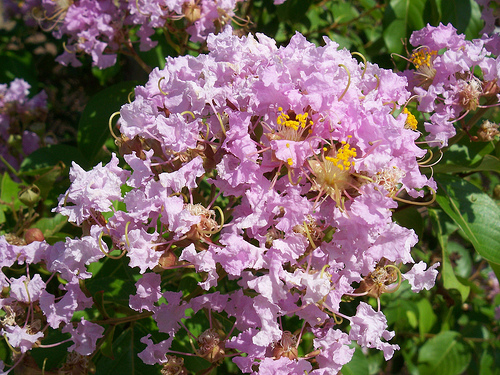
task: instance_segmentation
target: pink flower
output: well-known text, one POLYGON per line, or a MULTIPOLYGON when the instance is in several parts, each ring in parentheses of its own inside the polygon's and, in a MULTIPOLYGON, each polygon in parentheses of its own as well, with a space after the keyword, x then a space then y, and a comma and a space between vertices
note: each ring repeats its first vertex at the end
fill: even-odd
POLYGON ((31 333, 30 330, 31 330, 29 326, 24 327, 24 328, 17 325, 12 326, 4 326, 0 331, 0 335, 5 336, 9 342, 12 347, 17 348, 23 353, 24 353, 31 349, 35 343, 36 343, 44 337, 44 333, 42 332, 31 333))
POLYGON ((96 347, 97 340, 103 336, 104 328, 100 325, 85 320, 83 316, 75 329, 72 324, 67 324, 62 330, 62 332, 71 334, 71 337, 74 344, 69 347, 67 351, 75 351, 82 355, 86 356, 90 355, 95 351, 96 347))
POLYGON ((157 274, 153 273, 144 273, 136 284, 137 294, 133 295, 130 295, 129 302, 130 307, 135 310, 141 312, 144 310, 153 311, 155 308, 154 304, 158 301, 161 296, 161 289, 160 284, 161 280, 161 276, 157 274))
POLYGON ((427 266, 422 260, 418 263, 413 265, 412 269, 406 273, 402 275, 402 278, 410 283, 413 292, 419 292, 424 289, 430 290, 434 286, 436 278, 438 274, 437 268, 440 264, 440 262, 436 262, 426 270, 427 266))
POLYGON ((80 166, 73 162, 70 172, 70 180, 72 183, 66 194, 59 197, 59 205, 52 211, 60 213, 69 217, 69 221, 74 222, 79 225, 85 220, 92 217, 94 211, 99 212, 109 212, 113 200, 122 200, 121 187, 129 176, 129 172, 121 169, 118 165, 118 159, 114 153, 110 162, 104 167, 101 162, 89 172, 84 171, 80 166))
POLYGON ((349 339, 358 341, 356 342, 363 347, 374 348, 384 351, 384 359, 389 360, 393 355, 394 351, 399 349, 399 345, 392 345, 386 342, 384 342, 380 339, 390 340, 394 336, 394 332, 387 331, 387 322, 383 312, 375 312, 371 306, 363 302, 358 305, 356 315, 351 318, 351 330, 349 334, 349 339))

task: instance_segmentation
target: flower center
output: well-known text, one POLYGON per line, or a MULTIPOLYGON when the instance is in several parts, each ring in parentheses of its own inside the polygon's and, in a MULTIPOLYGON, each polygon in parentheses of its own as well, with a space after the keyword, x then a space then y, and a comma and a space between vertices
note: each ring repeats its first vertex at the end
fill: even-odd
POLYGON ((297 114, 294 111, 290 110, 285 113, 282 107, 277 108, 280 112, 276 121, 277 123, 277 132, 267 136, 271 140, 284 139, 297 142, 302 141, 312 132, 311 128, 314 122, 309 118, 309 114, 306 112, 302 114, 301 113, 297 114))
POLYGON ((346 195, 346 190, 352 187, 355 187, 356 183, 350 172, 351 167, 355 164, 352 159, 357 156, 356 149, 352 147, 344 141, 341 141, 342 146, 337 150, 331 150, 326 154, 328 150, 325 146, 320 159, 309 160, 310 167, 315 177, 315 184, 312 189, 319 191, 319 198, 324 194, 330 196, 336 202, 338 207, 342 207, 342 195, 346 195))
POLYGON ((414 65, 416 69, 416 73, 418 84, 418 86, 421 86, 427 89, 431 85, 437 70, 433 68, 433 61, 437 54, 437 51, 433 51, 426 47, 422 47, 414 51, 413 51, 409 59, 414 65))
POLYGON ((405 107, 402 113, 407 115, 407 117, 405 121, 405 128, 408 129, 415 130, 417 129, 418 121, 417 121, 415 116, 406 108, 405 107))

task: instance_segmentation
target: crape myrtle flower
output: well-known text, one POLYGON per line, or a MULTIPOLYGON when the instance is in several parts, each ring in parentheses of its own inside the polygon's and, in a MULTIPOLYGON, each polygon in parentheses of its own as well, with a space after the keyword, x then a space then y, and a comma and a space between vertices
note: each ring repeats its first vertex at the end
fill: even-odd
POLYGON ((79 281, 92 276, 86 271, 86 266, 104 256, 97 243, 94 229, 91 236, 87 236, 80 239, 71 239, 51 245, 44 241, 35 241, 27 245, 16 245, 9 242, 12 236, 0 236, 0 256, 1 261, 0 280, 3 290, 0 306, 4 313, 1 322, 0 334, 8 340, 10 346, 17 349, 21 353, 25 353, 34 347, 44 347, 42 342, 49 327, 55 329, 62 328, 63 332, 73 332, 71 340, 75 343, 68 350, 77 352, 83 355, 89 355, 95 348, 96 340, 102 336, 104 328, 99 325, 83 320, 78 323, 75 331, 72 321, 75 311, 81 311, 92 306, 93 302, 81 289, 79 281), (60 285, 60 291, 55 295, 46 290, 46 285, 58 274, 68 282, 60 285), (26 274, 18 277, 8 277, 3 273, 11 267, 26 264, 26 274), (43 279, 39 274, 30 275, 30 266, 36 264, 43 266, 50 276, 43 279))
MULTIPOLYGON (((43 134, 44 124, 47 113, 47 97, 46 92, 42 91, 30 98, 29 96, 31 87, 24 79, 16 78, 8 84, 0 84, 0 155, 13 169, 18 169, 23 159, 44 144, 43 134)), ((7 169, 5 163, 0 160, 0 172, 7 169)))
POLYGON ((482 28, 482 33, 490 34, 490 35, 497 31, 497 24, 496 26, 497 21, 500 17, 500 4, 498 0, 475 0, 481 7, 481 17, 485 24, 483 30, 482 28))
MULTIPOLYGON (((498 95, 500 91, 496 83, 499 77, 497 56, 499 52, 497 38, 488 36, 470 41, 465 40, 465 36, 457 33, 456 29, 450 24, 446 25, 441 24, 436 27, 428 25, 422 29, 412 33, 409 41, 415 48, 411 53, 408 60, 413 67, 401 73, 406 77, 418 103, 417 109, 423 113, 429 113, 429 119, 424 123, 425 129, 429 134, 426 139, 429 145, 442 147, 447 146, 448 140, 456 134, 455 126, 461 124, 466 115, 472 112, 482 111, 498 103, 498 95), (476 74, 479 67, 481 74, 476 74)), ((462 125, 465 131, 469 131, 470 125, 462 125)))
MULTIPOLYGON (((116 63, 118 53, 129 55, 137 60, 138 56, 132 44, 138 39, 140 51, 147 51, 156 46, 158 42, 151 39, 156 29, 161 29, 168 33, 175 34, 185 31, 193 42, 204 42, 209 34, 218 31, 236 17, 234 10, 239 0, 157 0, 153 1, 137 0, 130 1, 124 0, 115 1, 111 0, 31 0, 19 6, 8 3, 6 10, 8 16, 18 13, 34 17, 45 31, 51 31, 56 38, 65 40, 63 53, 55 60, 64 65, 82 66, 78 58, 83 54, 91 56, 93 65, 102 69, 112 66, 116 63), (183 29, 178 29, 179 23, 173 21, 185 20, 183 29)), ((141 67, 149 69, 141 60, 141 67)))
MULTIPOLYGON (((183 365, 172 346, 178 337, 189 336, 194 353, 215 365, 228 356, 246 373, 307 372, 314 374, 336 374, 352 357, 351 339, 364 347, 380 349, 388 361, 398 346, 389 343, 394 334, 388 330, 384 314, 380 309, 380 295, 396 290, 402 280, 400 267, 414 263, 410 249, 419 241, 414 231, 397 225, 391 217, 402 192, 414 198, 425 198, 425 190, 436 190, 435 182, 420 172, 418 160, 427 153, 414 144, 420 134, 407 124, 409 115, 402 110, 410 97, 406 78, 356 58, 326 37, 324 47, 317 47, 297 33, 286 47, 277 47, 274 40, 263 35, 236 37, 230 28, 207 38, 209 54, 168 58, 164 69, 153 69, 146 84, 135 89, 135 99, 121 108, 119 150, 128 166, 122 167, 116 154, 106 166, 101 163, 88 172, 73 163, 70 172, 71 185, 54 210, 68 216, 70 222, 82 227, 83 236, 50 245, 37 245, 46 252, 34 250, 19 261, 45 262, 47 270, 69 281, 61 289, 62 299, 42 289, 39 297, 42 324, 79 335, 88 330, 87 340, 76 340, 70 348, 82 355, 92 352, 102 331, 89 321, 69 327, 74 312, 89 307, 92 302, 79 287, 80 281, 93 277, 85 266, 106 256, 112 259, 127 256, 129 265, 142 276, 128 302, 131 309, 149 314, 158 326, 158 335, 147 335, 140 340, 147 347, 138 355, 144 362, 182 371, 183 365), (166 279, 191 273, 200 273, 199 288, 193 293, 162 288, 166 279), (374 296, 379 302, 377 311, 362 301, 354 317, 341 313, 343 297, 374 296), (299 350, 304 332, 313 333, 313 351, 299 357, 299 350), (205 317, 206 326, 196 336, 186 323, 194 316, 205 317), (303 322, 298 332, 290 332, 289 317, 303 322), (351 321, 350 334, 337 328, 342 319, 351 321), (240 289, 224 293, 226 278, 240 289), (110 253, 118 249, 119 257, 110 253)), ((436 264, 420 278, 409 272, 406 277, 418 289, 432 286, 436 264)), ((18 260, 16 253, 29 251, 0 241, 8 267, 18 260)), ((5 286, 13 282, 4 276, 0 280, 5 286)), ((9 298, 25 299, 18 291, 9 298)))
MULTIPOLYGON (((71 213, 70 221, 91 226, 91 232, 109 236, 114 247, 130 258, 129 266, 138 268, 143 277, 137 284, 137 294, 130 297, 130 307, 138 311, 150 310, 165 340, 155 343, 149 335, 141 341, 148 346, 139 356, 147 363, 169 363, 175 336, 184 331, 198 344, 194 354, 214 362, 230 355, 243 372, 268 373, 280 368, 315 373, 337 373, 351 358, 350 340, 357 340, 362 346, 379 348, 388 360, 398 347, 387 342, 391 339, 383 313, 361 305, 357 315, 351 318, 340 313, 342 296, 379 296, 394 289, 402 279, 399 266, 412 263, 411 248, 419 240, 413 231, 397 225, 391 218, 402 190, 414 198, 424 197, 424 188, 435 189, 437 184, 420 172, 418 160, 427 153, 414 144, 420 134, 408 125, 409 113, 402 111, 410 96, 406 78, 357 59, 325 37, 325 47, 317 47, 297 33, 288 46, 277 48, 275 41, 262 35, 237 38, 230 28, 208 38, 209 54, 166 59, 165 69, 153 69, 146 85, 135 88, 135 99, 121 108, 119 147, 132 172, 126 172, 113 161, 110 168, 117 171, 110 189, 94 186, 97 199, 90 202, 78 192, 85 178, 107 167, 97 166, 94 172, 80 172, 65 196, 61 196, 58 211, 71 213), (189 267, 204 276, 199 285, 206 294, 187 300, 181 292, 161 291, 161 279, 151 273, 189 267), (196 337, 185 324, 187 310, 199 311, 202 298, 205 311, 224 314, 234 321, 234 328, 224 333, 214 329, 213 314, 205 331, 196 337), (290 334, 282 324, 287 316, 299 316, 315 336, 315 351, 301 358, 296 354, 303 332, 290 334), (237 281, 242 290, 222 296, 217 290, 222 276, 237 281), (99 220, 100 212, 110 212, 112 200, 125 202, 126 211, 114 210, 109 220, 99 220), (351 336, 333 327, 340 318, 349 319, 354 329, 351 336), (356 290, 356 283, 365 282, 364 290, 356 290), (206 181, 213 186, 207 196, 206 181), (372 330, 363 328, 377 321, 372 330), (120 196, 111 196, 122 187, 120 196)), ((429 271, 427 280, 432 284, 436 274, 429 271)))

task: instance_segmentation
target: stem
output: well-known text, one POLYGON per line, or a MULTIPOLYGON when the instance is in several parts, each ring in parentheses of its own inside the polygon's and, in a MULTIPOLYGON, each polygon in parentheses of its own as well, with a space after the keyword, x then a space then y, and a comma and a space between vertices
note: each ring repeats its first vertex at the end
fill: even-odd
POLYGON ((150 72, 151 74, 152 68, 150 67, 142 60, 133 47, 131 41, 129 40, 127 44, 127 48, 130 53, 130 57, 131 55, 134 59, 140 66, 149 76, 150 72))
POLYGON ((15 176, 19 178, 19 175, 17 171, 6 161, 2 155, 0 155, 0 161, 2 161, 10 172, 14 174, 15 176))
MULTIPOLYGON (((467 123, 462 126, 462 131, 449 140, 448 145, 445 150, 449 149, 452 145, 458 143, 467 133, 475 124, 491 107, 484 108, 479 108, 474 114, 467 122, 467 123)), ((495 97, 488 99, 484 105, 488 106, 495 103, 497 99, 495 97)))
POLYGON ((150 317, 153 315, 153 312, 148 311, 142 313, 130 316, 128 316, 120 318, 111 318, 98 321, 94 321, 91 323, 100 324, 100 325, 105 324, 116 325, 136 321, 150 317))

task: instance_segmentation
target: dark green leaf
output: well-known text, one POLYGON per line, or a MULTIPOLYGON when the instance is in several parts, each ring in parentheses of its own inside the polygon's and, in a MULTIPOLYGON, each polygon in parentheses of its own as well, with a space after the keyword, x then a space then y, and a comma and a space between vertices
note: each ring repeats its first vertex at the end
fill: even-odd
POLYGON ((394 220, 399 224, 407 228, 413 229, 420 239, 423 233, 424 227, 424 222, 421 214, 416 207, 408 207, 400 211, 396 211, 393 216, 394 220))
POLYGON ((0 192, 0 200, 4 202, 9 204, 14 202, 14 209, 17 210, 22 205, 18 198, 18 194, 20 190, 19 184, 12 180, 7 172, 5 171, 1 181, 0 192))
MULTIPOLYGON (((44 366, 45 372, 59 367, 63 364, 67 354, 68 354, 68 347, 73 344, 69 342, 62 344, 47 348, 34 348, 30 352, 40 368, 44 366)), ((56 330, 49 328, 44 339, 42 340, 42 344, 47 345, 57 343, 69 338, 69 334, 65 333, 63 334, 60 330, 56 330)))
POLYGON ((447 289, 455 289, 460 293, 462 301, 466 300, 470 291, 470 287, 462 284, 457 278, 455 274, 450 260, 448 254, 447 246, 449 237, 452 232, 456 230, 456 227, 449 222, 449 218, 442 210, 430 209, 429 214, 432 220, 435 233, 442 250, 442 256, 441 273, 444 287, 447 289))
POLYGON ((100 347, 100 350, 103 355, 111 359, 115 359, 113 353, 113 342, 116 326, 114 325, 108 327, 105 333, 105 337, 104 341, 100 347))
POLYGON ((82 114, 79 125, 77 140, 79 149, 88 162, 89 166, 94 164, 96 156, 110 134, 108 124, 110 116, 115 112, 120 110, 121 106, 127 102, 128 95, 139 83, 136 81, 125 81, 109 87, 95 95, 90 99, 82 114))
POLYGON ((368 362, 366 357, 361 350, 359 346, 356 346, 356 349, 354 353, 351 361, 342 367, 341 373, 344 375, 369 375, 369 369, 368 362))
POLYGON ((419 313, 419 332, 422 338, 423 338, 426 333, 430 332, 437 320, 437 317, 433 310, 431 303, 426 299, 424 298, 419 300, 417 304, 419 313))
POLYGON ((461 277, 466 278, 470 276, 472 271, 473 261, 470 255, 469 250, 457 242, 451 241, 448 244, 448 253, 455 259, 454 264, 455 262, 455 267, 454 267, 456 275, 461 277))
POLYGON ((43 218, 37 221, 32 227, 40 229, 46 238, 53 236, 61 230, 67 222, 68 218, 58 213, 53 217, 47 218, 43 218))
POLYGON ((84 161, 82 155, 76 147, 63 144, 57 144, 55 145, 50 145, 39 149, 35 151, 26 158, 24 160, 21 165, 20 170, 21 175, 31 176, 44 174, 48 172, 55 166, 62 162, 67 167, 71 166, 73 160, 78 164, 82 164, 84 161))
POLYGON ((36 77, 36 69, 33 60, 32 54, 27 51, 3 51, 0 55, 0 83, 9 83, 16 78, 21 78, 28 82, 32 87, 29 94, 33 95, 37 93, 38 89, 38 81, 36 77))
POLYGON ((458 33, 464 33, 468 39, 478 38, 480 32, 483 27, 483 23, 481 19, 481 11, 479 5, 473 0, 439 0, 438 3, 440 7, 442 17, 441 22, 444 24, 452 23, 457 30, 458 33))
POLYGON ((399 53, 403 52, 403 45, 402 40, 408 39, 412 31, 423 28, 425 24, 423 19, 426 0, 390 0, 384 16, 384 26, 383 38, 388 49, 392 52, 399 53))
POLYGON ((471 356, 467 346, 459 340, 460 333, 452 331, 445 331, 428 340, 421 348, 418 355, 420 375, 433 375, 437 374, 444 375, 457 375, 462 374, 470 362, 471 356))
POLYGON ((159 366, 151 366, 144 364, 137 354, 145 349, 145 345, 140 342, 140 339, 150 333, 145 327, 138 323, 132 325, 128 328, 121 332, 114 342, 113 347, 114 359, 109 358, 101 355, 96 361, 96 374, 103 375, 113 375, 117 374, 124 375, 151 375, 160 374, 160 370, 159 366))

